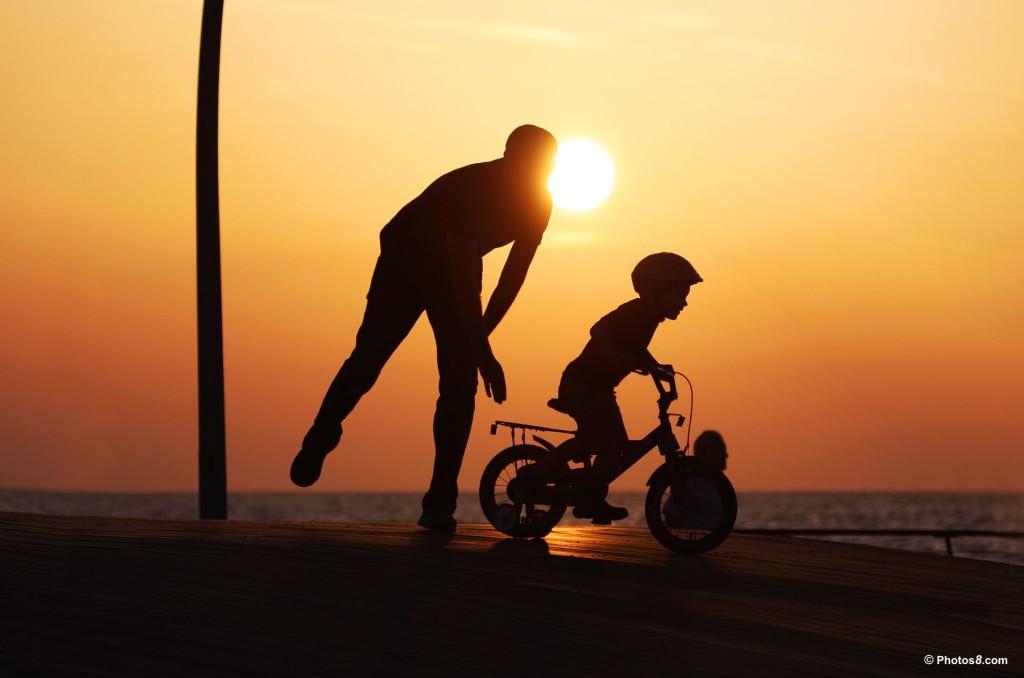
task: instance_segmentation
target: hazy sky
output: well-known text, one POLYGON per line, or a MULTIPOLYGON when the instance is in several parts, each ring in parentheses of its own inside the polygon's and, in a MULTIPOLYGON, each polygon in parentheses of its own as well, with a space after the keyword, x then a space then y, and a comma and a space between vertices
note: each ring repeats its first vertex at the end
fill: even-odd
MULTIPOLYGON (((679 320, 661 325, 651 351, 690 376, 697 388, 693 430, 719 429, 730 447, 730 476, 739 490, 1024 490, 1024 70, 1024 4, 1016 0, 741 1, 535 2, 380 2, 367 9, 328 0, 228 0, 224 20, 221 81, 221 180, 229 490, 289 490, 288 466, 331 378, 353 345, 383 224, 445 170, 500 156, 508 131, 526 122, 603 145, 616 164, 617 184, 607 203, 587 213, 556 210, 523 292, 492 341, 509 378, 509 401, 500 407, 481 398, 462 476, 463 501, 473 501, 482 465, 508 441, 486 434, 495 417, 568 427, 568 418, 545 408, 565 365, 579 352, 595 319, 633 296, 628 272, 647 253, 669 249, 689 258, 704 277, 679 320)), ((201 2, 180 0, 0 1, 0 320, 0 487, 145 491, 194 489, 197 473, 194 217, 194 125, 201 2)), ((317 490, 425 490, 432 461, 430 426, 437 386, 433 342, 424 319, 348 421, 341 449, 330 456, 317 490)), ((654 425, 654 389, 637 376, 618 391, 628 425, 636 437, 654 425)), ((622 489, 640 489, 659 459, 653 454, 622 480, 622 489)), ((506 252, 485 259, 487 284, 492 286, 506 252)))

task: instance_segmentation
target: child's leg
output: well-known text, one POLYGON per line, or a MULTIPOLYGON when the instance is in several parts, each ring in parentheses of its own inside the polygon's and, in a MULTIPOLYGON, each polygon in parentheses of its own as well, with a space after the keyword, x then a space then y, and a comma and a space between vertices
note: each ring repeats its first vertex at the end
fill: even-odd
POLYGON ((586 423, 578 419, 581 432, 584 428, 588 431, 581 441, 585 450, 595 452, 594 470, 605 480, 610 482, 620 471, 620 459, 628 445, 628 435, 613 391, 595 394, 588 399, 583 417, 586 423))
POLYGON ((591 453, 601 455, 619 448, 628 440, 621 414, 616 401, 614 391, 595 390, 564 379, 559 387, 558 397, 567 406, 578 427, 576 438, 582 450, 591 453))
POLYGON ((574 436, 558 446, 554 451, 543 456, 536 462, 524 467, 520 470, 527 475, 535 477, 549 477, 568 469, 568 462, 575 457, 580 448, 577 440, 574 436))
MULTIPOLYGON (((595 453, 594 470, 602 480, 609 481, 617 475, 620 455, 628 443, 628 437, 613 391, 595 391, 564 380, 559 389, 559 399, 568 404, 578 425, 577 439, 583 451, 595 453)), ((602 499, 587 505, 579 505, 574 511, 574 516, 594 518, 594 522, 606 524, 611 520, 620 520, 628 516, 626 509, 612 506, 602 499)))

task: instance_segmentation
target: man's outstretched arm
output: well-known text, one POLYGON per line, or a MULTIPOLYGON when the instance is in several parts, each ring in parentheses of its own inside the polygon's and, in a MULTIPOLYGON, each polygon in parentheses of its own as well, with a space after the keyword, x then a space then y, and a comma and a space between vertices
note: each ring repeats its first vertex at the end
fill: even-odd
POLYGON ((502 368, 494 356, 488 340, 488 334, 481 310, 480 285, 482 274, 482 262, 476 242, 447 231, 447 240, 452 282, 457 309, 470 341, 471 346, 484 386, 486 394, 498 403, 502 403, 506 397, 506 384, 502 368))
POLYGON ((537 249, 536 245, 529 245, 516 241, 513 245, 500 275, 499 280, 488 302, 486 310, 483 315, 483 328, 486 334, 490 334, 505 316, 521 289, 537 249))

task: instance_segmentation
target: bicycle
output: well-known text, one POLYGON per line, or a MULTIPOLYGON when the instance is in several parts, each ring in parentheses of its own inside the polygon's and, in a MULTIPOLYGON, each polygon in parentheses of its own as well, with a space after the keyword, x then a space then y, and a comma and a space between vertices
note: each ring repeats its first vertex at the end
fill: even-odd
MULTIPOLYGON (((574 431, 500 420, 493 423, 490 431, 493 436, 499 427, 510 428, 513 444, 496 455, 484 469, 480 484, 480 501, 484 514, 495 529, 511 537, 521 539, 542 538, 550 533, 569 507, 603 500, 607 495, 609 485, 653 449, 657 448, 666 460, 650 475, 645 503, 645 522, 656 540, 670 550, 685 554, 705 553, 720 545, 734 528, 737 509, 736 496, 731 483, 723 473, 697 458, 685 455, 689 447, 689 427, 686 447, 681 449, 670 422, 670 417, 676 417, 676 427, 682 426, 687 417, 667 410, 678 397, 675 375, 682 376, 690 386, 690 416, 693 408, 693 390, 688 378, 666 365, 651 367, 649 373, 658 391, 658 425, 642 439, 632 440, 609 477, 601 477, 594 471, 592 455, 577 444, 574 431), (574 436, 557 446, 539 436, 535 432, 553 432, 574 436), (533 431, 535 444, 526 443, 527 431, 533 431), (521 431, 521 442, 516 443, 516 431, 521 431)), ((552 409, 572 416, 568 407, 556 398, 547 403, 552 409)))

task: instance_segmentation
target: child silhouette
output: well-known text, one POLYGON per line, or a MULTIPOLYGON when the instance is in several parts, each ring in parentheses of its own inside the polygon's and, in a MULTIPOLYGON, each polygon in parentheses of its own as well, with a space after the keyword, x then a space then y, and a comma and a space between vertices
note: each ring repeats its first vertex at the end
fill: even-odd
MULTIPOLYGON (((613 389, 633 370, 649 371, 662 368, 647 349, 659 324, 667 319, 676 319, 685 307, 691 286, 703 280, 689 262, 677 254, 663 252, 647 256, 639 262, 632 272, 632 284, 639 297, 621 305, 600 319, 591 329, 591 337, 579 356, 564 369, 558 392, 559 408, 571 415, 578 425, 576 439, 583 450, 596 454, 594 469, 604 479, 610 478, 629 442, 613 389)), ((592 518, 596 524, 605 524, 628 517, 626 508, 612 506, 602 499, 593 503, 575 506, 573 513, 577 518, 592 518)))

